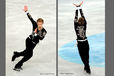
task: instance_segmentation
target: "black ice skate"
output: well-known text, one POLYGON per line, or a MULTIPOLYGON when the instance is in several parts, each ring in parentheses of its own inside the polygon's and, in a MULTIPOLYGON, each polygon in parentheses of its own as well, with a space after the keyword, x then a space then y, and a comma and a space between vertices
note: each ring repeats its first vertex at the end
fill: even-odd
POLYGON ((14 61, 15 60, 17 56, 16 57, 17 52, 14 52, 12 57, 12 61, 14 61))
POLYGON ((16 68, 12 69, 16 71, 24 70, 20 67, 16 68))
POLYGON ((88 67, 84 67, 84 70, 87 72, 85 73, 91 74, 91 71, 89 65, 88 67))

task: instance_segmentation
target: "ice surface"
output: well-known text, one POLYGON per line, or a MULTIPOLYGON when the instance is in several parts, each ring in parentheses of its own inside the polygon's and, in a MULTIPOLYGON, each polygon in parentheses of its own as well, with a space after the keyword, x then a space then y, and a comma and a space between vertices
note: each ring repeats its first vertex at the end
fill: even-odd
MULTIPOLYGON (((105 33, 102 33, 94 35, 88 36, 89 45, 91 46, 89 46, 90 50, 89 55, 90 53, 90 60, 89 58, 90 64, 90 66, 103 67, 105 67, 105 33)), ((60 49, 59 47, 59 52, 58 52, 60 57, 65 60, 71 62, 79 64, 83 64, 83 62, 82 62, 80 57, 79 54, 78 49, 76 45, 76 40, 72 40, 74 41, 69 42, 61 47, 60 49)), ((85 51, 84 49, 83 51, 85 51)))

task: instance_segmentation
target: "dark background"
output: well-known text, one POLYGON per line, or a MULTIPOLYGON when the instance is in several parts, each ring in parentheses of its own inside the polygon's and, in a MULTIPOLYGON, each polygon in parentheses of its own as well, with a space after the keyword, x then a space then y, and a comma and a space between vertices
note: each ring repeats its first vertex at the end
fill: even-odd
POLYGON ((106 31, 105 29, 106 33, 106 37, 104 38, 106 38, 106 42, 105 47, 106 45, 105 56, 106 61, 105 59, 106 64, 105 62, 106 66, 105 69, 106 73, 105 71, 106 76, 113 76, 114 74, 114 7, 113 9, 114 5, 113 2, 114 4, 114 0, 105 0, 106 4, 105 6, 106 6, 105 10, 106 8, 105 13, 105 21, 106 19, 105 23, 106 21, 105 27, 106 31))
POLYGON ((5 45, 5 0, 0 0, 0 76, 5 76, 5 48, 6 50, 5 45))

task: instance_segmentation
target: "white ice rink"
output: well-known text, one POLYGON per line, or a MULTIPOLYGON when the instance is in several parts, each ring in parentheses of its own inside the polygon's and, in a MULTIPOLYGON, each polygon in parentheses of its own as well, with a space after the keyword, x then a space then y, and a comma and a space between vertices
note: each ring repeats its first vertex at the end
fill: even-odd
POLYGON ((54 76, 56 75, 55 71, 56 73, 56 5, 55 0, 6 0, 6 76, 48 76, 54 76), (27 5, 29 9, 29 11, 32 16, 36 21, 37 19, 37 18, 41 17, 43 18, 45 22, 44 27, 47 31, 47 34, 43 41, 39 41, 41 42, 36 46, 34 50, 34 54, 32 58, 23 65, 23 70, 19 72, 14 71, 13 69, 15 65, 21 58, 16 59, 16 61, 15 62, 11 62, 11 58, 13 54, 13 51, 23 51, 25 48, 25 39, 31 34, 32 30, 32 25, 28 18, 23 10, 25 4, 26 5, 27 5))

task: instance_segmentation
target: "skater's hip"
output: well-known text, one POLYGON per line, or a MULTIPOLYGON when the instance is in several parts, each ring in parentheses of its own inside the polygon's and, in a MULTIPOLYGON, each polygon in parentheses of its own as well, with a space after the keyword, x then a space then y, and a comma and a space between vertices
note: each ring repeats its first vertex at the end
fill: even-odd
POLYGON ((88 48, 89 44, 87 39, 83 40, 77 40, 77 45, 82 47, 86 47, 87 46, 88 48))
POLYGON ((78 40, 77 38, 77 42, 85 42, 89 40, 87 38, 83 40, 78 40))
POLYGON ((39 39, 35 40, 36 39, 32 39, 30 36, 26 38, 29 39, 35 46, 38 42, 39 44, 39 39))
POLYGON ((26 43, 26 48, 31 49, 33 50, 36 45, 36 43, 35 43, 28 37, 27 36, 26 43))

